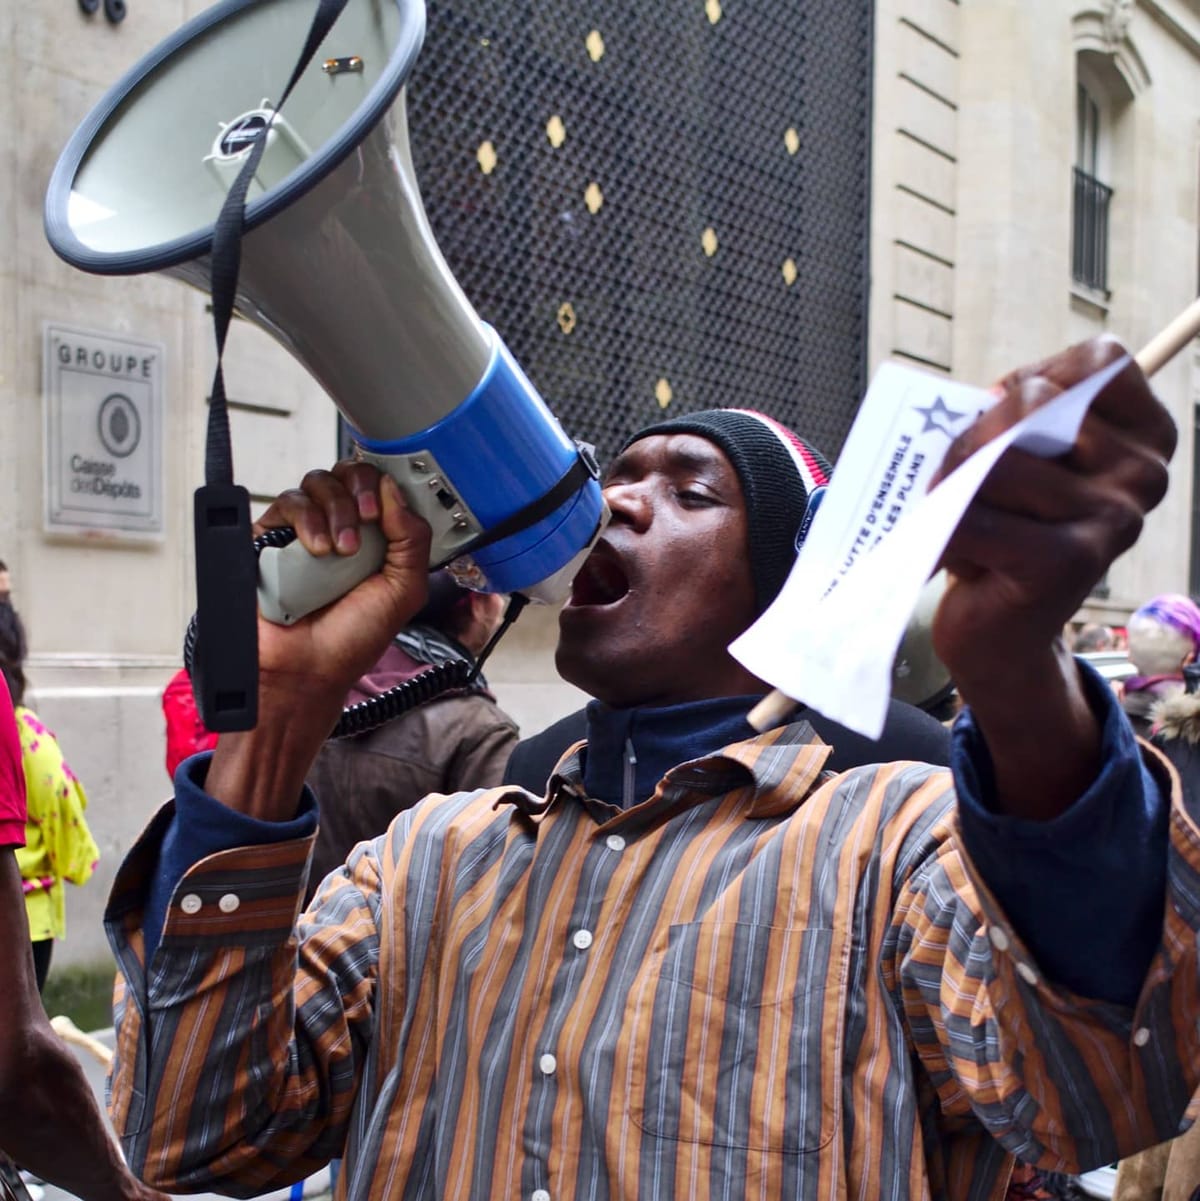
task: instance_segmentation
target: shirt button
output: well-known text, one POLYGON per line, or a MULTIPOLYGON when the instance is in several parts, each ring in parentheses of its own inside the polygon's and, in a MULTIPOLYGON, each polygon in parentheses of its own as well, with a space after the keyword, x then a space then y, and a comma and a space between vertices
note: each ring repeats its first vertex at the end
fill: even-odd
POLYGON ((1143 1048, 1150 1042, 1151 1036, 1151 1031, 1147 1028, 1143 1027, 1134 1032, 1132 1040, 1134 1045, 1139 1048, 1143 1048))
POLYGON ((551 1197, 549 1191, 542 1189, 537 1189, 532 1192, 530 1196, 530 1201, 551 1201, 551 1197))
POLYGON ((218 905, 222 913, 229 914, 233 913, 240 907, 240 898, 235 894, 230 893, 222 896, 219 900, 218 905))
POLYGON ((186 914, 193 915, 201 910, 202 904, 201 898, 196 894, 187 894, 180 900, 180 908, 186 914))
POLYGON ((1037 986, 1039 979, 1037 972, 1029 963, 1021 962, 1017 964, 1016 970, 1018 974, 1025 982, 1031 986, 1037 986))
POLYGON ((592 945, 593 939, 593 934, 584 928, 575 932, 572 939, 575 947, 581 950, 586 950, 592 945))
POLYGON ((1010 945, 1010 941, 1008 935, 1001 927, 992 925, 989 929, 989 937, 994 947, 1001 952, 1007 951, 1010 945))
POLYGON ((541 1072, 545 1075, 551 1075, 556 1071, 557 1065, 556 1057, 553 1054, 547 1053, 540 1056, 539 1065, 541 1072))
POLYGON ((606 839, 606 843, 608 848, 616 852, 622 851, 626 847, 626 842, 624 838, 617 834, 610 834, 606 839))

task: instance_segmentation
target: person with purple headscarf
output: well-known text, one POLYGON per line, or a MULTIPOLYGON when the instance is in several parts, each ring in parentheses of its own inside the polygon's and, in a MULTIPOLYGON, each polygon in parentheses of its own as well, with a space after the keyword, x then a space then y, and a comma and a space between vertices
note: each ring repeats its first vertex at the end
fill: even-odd
POLYGON ((1129 656, 1139 673, 1125 682, 1122 704, 1138 734, 1148 734, 1153 724, 1152 711, 1157 704, 1185 690, 1184 667, 1196 661, 1200 647, 1200 606, 1186 596, 1179 594, 1163 594, 1146 603, 1133 614, 1128 625, 1129 656))

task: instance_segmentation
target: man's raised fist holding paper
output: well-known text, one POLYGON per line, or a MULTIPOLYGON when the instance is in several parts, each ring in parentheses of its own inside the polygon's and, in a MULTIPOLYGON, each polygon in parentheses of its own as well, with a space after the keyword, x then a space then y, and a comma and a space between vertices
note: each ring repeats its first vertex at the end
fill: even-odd
POLYGON ((1093 399, 1069 451, 1048 459, 1013 447, 995 464, 952 536, 943 558, 950 579, 932 631, 936 650, 970 706, 994 759, 997 808, 1021 817, 1055 818, 1095 777, 1099 764, 1099 733, 1075 663, 1059 636, 1111 563, 1137 540, 1144 516, 1162 500, 1168 485, 1167 464, 1176 446, 1175 426, 1139 369, 1115 340, 1100 338, 1008 375, 995 389, 1000 400, 951 443, 934 485, 982 447, 1073 386, 1123 359, 1127 364, 1093 399))
POLYGON ((514 787, 426 798, 326 879, 297 922, 320 800, 300 784, 340 697, 420 602, 420 525, 366 467, 312 474, 267 517, 290 519, 313 554, 345 553, 363 522, 382 521, 392 568, 324 611, 263 638, 261 724, 178 769, 175 802, 157 816, 119 872, 107 918, 122 972, 112 1110, 133 1167, 166 1188, 258 1191, 298 1179, 340 1154, 347 1198, 871 1197, 872 1201, 997 1201, 1016 1157, 1058 1171, 1094 1167, 1174 1135, 1200 1082, 1200 830, 1165 763, 1137 742, 1107 686, 1061 650, 1060 627, 1163 494, 1175 433, 1138 368, 1100 341, 1009 378, 997 399, 967 388, 889 377, 898 419, 883 422, 886 486, 844 521, 854 534, 895 527, 853 566, 835 538, 822 571, 803 577, 804 556, 844 522, 832 504, 838 478, 856 478, 851 445, 804 541, 828 467, 815 448, 766 417, 740 409, 681 415, 633 436, 605 475, 611 523, 579 575, 560 620, 559 671, 590 694, 584 741, 565 752, 540 797, 514 787), (746 720, 792 652, 797 628, 812 635, 814 672, 827 668, 846 639, 836 623, 897 613, 942 556, 955 576, 937 617, 936 643, 971 703, 955 727, 952 771, 910 762, 885 697, 876 706, 885 737, 841 775, 826 769, 851 732, 824 723, 832 753, 802 711, 757 736, 746 720), (939 400, 932 462, 908 426, 939 400), (959 469, 922 494, 947 446, 959 469))

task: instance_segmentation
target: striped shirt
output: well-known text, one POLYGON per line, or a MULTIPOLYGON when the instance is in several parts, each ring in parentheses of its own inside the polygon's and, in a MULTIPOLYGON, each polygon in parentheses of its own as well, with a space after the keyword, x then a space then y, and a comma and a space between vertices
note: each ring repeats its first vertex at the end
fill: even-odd
POLYGON ((1197 930, 1200 926, 1200 832, 1161 765, 1151 764, 1172 796, 1170 868, 1162 938, 1136 1010, 1081 999, 1049 985, 962 852, 950 774, 921 765, 892 763, 831 778, 822 770, 829 751, 799 722, 669 771, 650 800, 623 811, 585 796, 578 755, 566 759, 543 801, 507 788, 432 798, 399 816, 383 838, 359 846, 295 926, 311 838, 218 852, 190 868, 173 896, 149 984, 142 962, 141 906, 171 811, 161 812, 120 871, 107 918, 121 965, 112 1110, 133 1168, 151 1182, 180 1191, 230 1185, 249 1193, 299 1178, 344 1150, 346 1196, 365 1198, 791 1198, 875 1201, 1000 1201, 1014 1155, 1051 1169, 1103 1163, 1171 1134, 1200 1076, 1197 930))

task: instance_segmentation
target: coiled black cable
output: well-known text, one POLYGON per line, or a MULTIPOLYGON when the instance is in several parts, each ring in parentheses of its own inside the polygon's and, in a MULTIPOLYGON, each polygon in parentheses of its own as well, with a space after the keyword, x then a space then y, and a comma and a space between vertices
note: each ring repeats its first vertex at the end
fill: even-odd
POLYGON ((329 739, 335 739, 363 734, 450 691, 468 687, 473 670, 472 665, 464 659, 454 659, 435 665, 402 683, 394 686, 385 692, 345 708, 329 739))
MULTIPOLYGON (((501 624, 473 665, 465 659, 453 659, 437 664, 385 692, 346 708, 328 738, 332 740, 364 734, 448 692, 469 688, 476 680, 484 663, 498 642, 528 602, 528 598, 515 592, 511 597, 501 624)), ((267 547, 281 549, 297 539, 296 531, 290 527, 279 527, 265 531, 253 540, 256 557, 267 547)), ((185 635, 183 653, 185 667, 190 679, 199 636, 197 618, 193 613, 185 635)))

